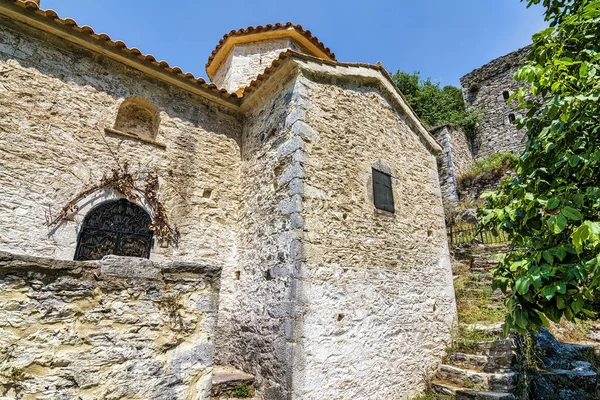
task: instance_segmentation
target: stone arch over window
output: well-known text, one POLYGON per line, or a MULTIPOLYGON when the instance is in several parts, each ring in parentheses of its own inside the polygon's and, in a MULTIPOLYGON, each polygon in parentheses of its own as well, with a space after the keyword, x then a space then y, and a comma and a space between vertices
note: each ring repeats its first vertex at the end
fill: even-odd
POLYGON ((114 129, 121 132, 132 134, 141 138, 150 139, 155 139, 157 135, 160 122, 159 112, 152 102, 146 99, 139 97, 129 97, 123 101, 119 108, 116 120, 114 125, 114 129))
POLYGON ((153 232, 149 229, 152 221, 150 216, 142 207, 122 198, 122 199, 106 201, 91 209, 85 217, 78 238, 74 260, 96 260, 110 254, 126 256, 149 258, 153 240, 153 232))

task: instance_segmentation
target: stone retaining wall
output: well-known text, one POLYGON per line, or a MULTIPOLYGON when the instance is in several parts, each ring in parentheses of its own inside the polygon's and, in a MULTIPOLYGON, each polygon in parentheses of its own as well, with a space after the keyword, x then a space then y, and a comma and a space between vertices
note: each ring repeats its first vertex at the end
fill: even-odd
POLYGON ((217 314, 220 268, 201 264, 177 262, 159 264, 143 259, 108 256, 98 262, 76 262, 15 255, 0 251, 0 396, 30 400, 80 399, 85 400, 112 399, 206 399, 209 393, 214 349, 213 342, 217 314))

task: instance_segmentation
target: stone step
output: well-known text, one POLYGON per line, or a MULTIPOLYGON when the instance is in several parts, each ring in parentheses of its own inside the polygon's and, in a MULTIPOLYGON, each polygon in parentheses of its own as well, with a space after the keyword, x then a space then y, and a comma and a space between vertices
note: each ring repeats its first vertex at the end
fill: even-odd
POLYGON ((489 270, 493 269, 497 264, 498 266, 498 261, 494 260, 473 260, 469 270, 472 272, 489 272, 489 270))
POLYGON ((453 383, 468 389, 475 389, 479 391, 506 392, 511 392, 515 390, 516 386, 516 372, 493 373, 489 373, 460 368, 445 364, 440 366, 437 375, 438 378, 444 381, 453 383))
POLYGON ((442 381, 432 381, 431 386, 434 393, 444 396, 450 396, 456 400, 515 400, 515 396, 511 393, 501 392, 477 391, 469 389, 446 382, 442 381))
MULTIPOLYGON (((475 323, 471 324, 461 323, 459 325, 461 329, 471 331, 473 330, 482 331, 488 334, 492 334, 496 335, 500 338, 503 332, 503 322, 489 324, 475 323)), ((488 343, 487 341, 483 343, 488 343)))
POLYGON ((447 363, 453 366, 461 368, 490 373, 497 372, 510 372, 512 371, 511 367, 515 360, 515 355, 498 357, 477 355, 458 352, 452 354, 447 357, 447 363))
POLYGON ((499 297, 505 297, 499 289, 497 289, 492 291, 490 287, 486 285, 483 285, 479 282, 469 282, 464 288, 460 289, 461 292, 470 296, 474 298, 483 298, 488 297, 486 298, 499 297))
POLYGON ((480 282, 486 280, 493 280, 493 276, 491 273, 487 272, 471 272, 470 274, 471 276, 471 280, 480 282))
POLYGON ((498 261, 494 260, 473 260, 470 266, 470 271, 473 272, 488 272, 494 268, 498 265, 498 261))
POLYGON ((439 395, 448 396, 455 396, 456 391, 464 388, 453 383, 437 380, 432 380, 431 383, 431 388, 434 393, 439 395))
POLYGON ((241 397, 240 394, 247 392, 246 398, 252 398, 254 395, 254 385, 255 379, 253 375, 246 373, 231 366, 216 366, 213 368, 212 379, 212 385, 210 397, 211 400, 222 400, 241 397))
POLYGON ((475 343, 470 346, 469 352, 472 354, 488 356, 499 357, 504 357, 512 355, 515 350, 516 352, 516 341, 512 338, 509 337, 508 339, 502 339, 491 341, 475 343))
POLYGON ((488 301, 491 303, 499 303, 497 304, 489 304, 485 307, 487 307, 491 309, 503 309, 503 302, 505 298, 504 296, 493 296, 486 299, 485 299, 481 297, 465 296, 463 295, 458 297, 462 300, 479 301, 488 301))
POLYGON ((516 400, 515 396, 511 393, 501 392, 477 391, 471 390, 460 390, 456 392, 454 399, 457 400, 516 400))

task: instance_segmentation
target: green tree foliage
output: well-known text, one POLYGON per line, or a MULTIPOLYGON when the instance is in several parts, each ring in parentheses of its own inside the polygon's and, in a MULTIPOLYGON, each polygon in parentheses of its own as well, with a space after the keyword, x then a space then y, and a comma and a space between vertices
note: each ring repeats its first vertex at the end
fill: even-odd
POLYGON ((585 0, 526 0, 529 7, 534 4, 542 4, 546 8, 545 19, 546 21, 550 21, 550 25, 554 27, 555 26, 562 21, 563 17, 575 13, 579 9, 580 9, 585 0))
MULTIPOLYGON (((494 286, 507 293, 505 334, 510 327, 520 332, 548 324, 547 319, 557 322, 564 316, 571 321, 578 319, 597 319, 600 315, 600 37, 600 0, 544 0, 547 11, 546 16, 553 26, 533 36, 534 46, 528 62, 516 72, 515 77, 527 85, 510 98, 508 102, 516 100, 525 116, 516 121, 518 127, 527 129, 526 149, 520 158, 515 176, 504 181, 497 192, 488 194, 485 206, 480 211, 484 228, 507 231, 515 250, 509 253, 494 271, 494 286)), ((543 0, 528 0, 529 5, 539 3, 543 0)))
POLYGON ((453 86, 448 86, 440 87, 440 84, 434 82, 430 79, 421 79, 419 72, 409 73, 398 71, 392 77, 394 81, 401 91, 409 104, 421 119, 426 126, 433 127, 446 124, 464 128, 469 131, 473 130, 477 122, 477 114, 467 109, 464 103, 461 90, 453 86))

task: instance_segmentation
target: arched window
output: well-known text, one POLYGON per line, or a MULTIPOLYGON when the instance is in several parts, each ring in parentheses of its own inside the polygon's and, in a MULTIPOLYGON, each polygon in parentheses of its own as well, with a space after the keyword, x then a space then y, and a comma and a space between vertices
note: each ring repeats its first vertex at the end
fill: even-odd
POLYGON ((158 132, 158 128, 160 123, 159 111, 151 102, 143 98, 137 97, 131 97, 124 100, 119 109, 117 117, 115 122, 114 129, 121 132, 132 134, 139 137, 149 139, 155 139, 158 132))
POLYGON ((149 228, 152 221, 150 215, 141 207, 125 199, 103 202, 91 210, 85 217, 78 239, 77 247, 74 260, 96 260, 111 254, 117 255, 149 258, 152 242, 153 233, 149 228))

